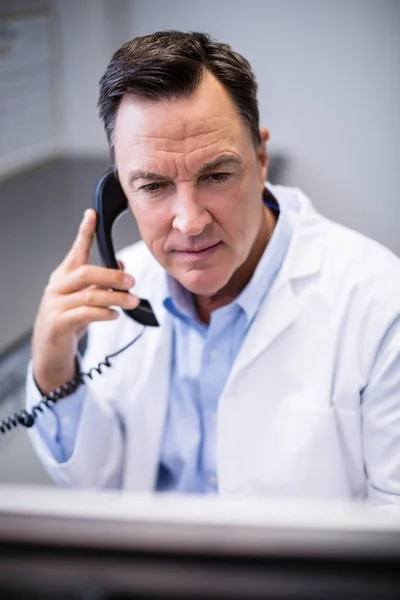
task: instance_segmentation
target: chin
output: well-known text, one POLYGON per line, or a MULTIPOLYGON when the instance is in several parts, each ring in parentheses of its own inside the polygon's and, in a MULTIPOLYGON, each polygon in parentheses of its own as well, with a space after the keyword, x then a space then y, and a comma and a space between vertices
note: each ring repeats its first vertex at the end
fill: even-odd
POLYGON ((176 276, 176 278, 181 284, 181 285, 194 294, 202 296, 212 296, 218 293, 228 282, 230 278, 229 274, 218 272, 214 269, 206 269, 204 270, 192 270, 183 274, 180 276, 176 276))

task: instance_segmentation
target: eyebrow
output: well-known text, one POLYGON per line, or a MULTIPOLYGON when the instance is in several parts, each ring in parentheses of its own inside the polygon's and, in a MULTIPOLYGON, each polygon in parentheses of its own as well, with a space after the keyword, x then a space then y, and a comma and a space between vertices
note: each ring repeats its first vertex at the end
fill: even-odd
MULTIPOLYGON (((225 154, 220 156, 212 161, 205 164, 201 167, 197 174, 198 177, 222 167, 231 166, 242 167, 243 161, 240 157, 229 154, 225 154)), ((129 177, 129 186, 131 187, 134 182, 139 179, 155 182, 173 182, 173 178, 168 175, 147 171, 141 170, 136 170, 131 173, 129 177)))

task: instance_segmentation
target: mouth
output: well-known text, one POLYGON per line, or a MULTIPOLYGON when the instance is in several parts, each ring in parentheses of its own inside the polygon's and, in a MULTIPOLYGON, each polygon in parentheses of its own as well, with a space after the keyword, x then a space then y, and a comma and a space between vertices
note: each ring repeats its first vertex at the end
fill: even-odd
POLYGON ((174 250, 175 254, 185 259, 190 260, 196 260, 205 259, 210 257, 222 247, 222 242, 218 242, 212 245, 197 249, 190 249, 174 250))

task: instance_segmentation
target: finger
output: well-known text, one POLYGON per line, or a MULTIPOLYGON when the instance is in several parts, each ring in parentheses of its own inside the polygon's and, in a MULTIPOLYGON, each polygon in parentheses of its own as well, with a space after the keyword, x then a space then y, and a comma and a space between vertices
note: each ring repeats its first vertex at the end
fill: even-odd
POLYGON ((85 307, 81 306, 73 309, 62 314, 59 319, 59 328, 61 333, 84 327, 93 322, 106 321, 110 321, 118 318, 120 314, 120 311, 106 308, 90 307, 85 307))
POLYGON ((103 308, 108 308, 112 306, 117 306, 123 309, 133 309, 139 307, 140 299, 136 296, 127 292, 111 291, 90 287, 72 294, 67 295, 62 297, 59 306, 64 311, 71 310, 80 306, 96 307, 103 308))
POLYGON ((125 266, 123 262, 119 260, 117 262, 120 270, 124 271, 125 270, 125 266))
POLYGON ((70 250, 62 263, 65 268, 69 270, 73 269, 88 262, 95 232, 96 230, 96 223, 97 217, 96 212, 92 209, 87 209, 84 214, 84 216, 80 224, 77 235, 70 250))
POLYGON ((90 286, 95 286, 99 288, 112 289, 126 291, 130 289, 135 284, 135 280, 131 275, 116 269, 111 269, 95 265, 84 265, 68 273, 63 270, 57 273, 56 277, 51 282, 51 290, 56 293, 65 294, 73 293, 84 289, 90 286))

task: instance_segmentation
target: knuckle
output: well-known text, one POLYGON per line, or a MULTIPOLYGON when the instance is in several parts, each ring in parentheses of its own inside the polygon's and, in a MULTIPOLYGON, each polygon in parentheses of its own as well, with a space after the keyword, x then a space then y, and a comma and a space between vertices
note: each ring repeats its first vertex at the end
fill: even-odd
POLYGON ((80 265, 76 270, 76 276, 79 282, 84 283, 87 279, 87 269, 86 265, 80 265))
POLYGON ((52 295, 54 286, 54 281, 53 281, 50 279, 45 288, 44 291, 43 297, 45 298, 51 295, 52 295))
POLYGON ((94 291, 90 289, 87 289, 82 292, 82 300, 84 305, 93 305, 95 302, 95 298, 94 291))
POLYGON ((58 268, 54 270, 51 272, 46 289, 49 288, 53 287, 57 282, 59 278, 59 270, 58 268))
POLYGON ((53 281, 49 281, 45 287, 43 293, 42 299, 42 303, 48 304, 52 305, 57 297, 58 297, 58 290, 57 286, 58 284, 57 280, 51 280, 53 281))
POLYGON ((118 285, 120 287, 124 287, 125 283, 125 273, 121 271, 120 270, 117 274, 116 272, 116 285, 118 285))

